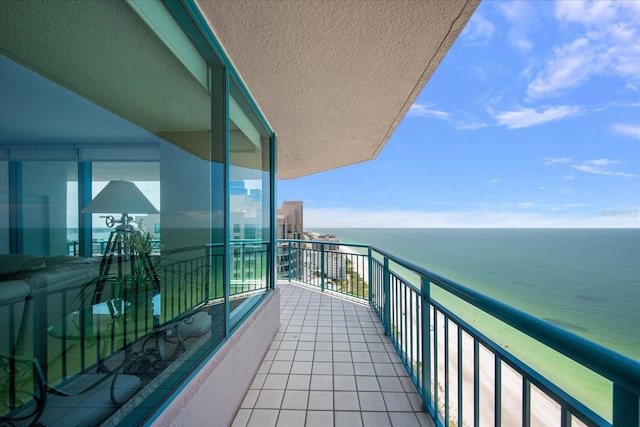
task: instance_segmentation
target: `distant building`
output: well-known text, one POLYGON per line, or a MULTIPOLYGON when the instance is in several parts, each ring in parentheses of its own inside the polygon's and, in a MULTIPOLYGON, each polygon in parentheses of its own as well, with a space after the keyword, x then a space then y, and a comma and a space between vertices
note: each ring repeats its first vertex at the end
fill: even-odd
MULTIPOLYGON (((325 277, 330 279, 339 280, 346 280, 347 274, 347 270, 346 259, 342 253, 338 253, 330 251, 324 253, 324 261, 325 277)), ((325 250, 327 249, 325 246, 325 250)))
MULTIPOLYGON (((284 201, 282 207, 277 210, 277 239, 304 239, 303 234, 303 201, 284 201)), ((290 259, 287 243, 278 244, 278 273, 280 278, 289 278, 291 269, 298 265, 302 265, 302 260, 290 259)))
MULTIPOLYGON (((334 235, 327 234, 323 235, 319 235, 313 239, 317 241, 330 242, 324 244, 325 251, 338 251, 340 248, 339 241, 334 235)), ((323 245, 319 243, 312 244, 313 249, 320 250, 323 245)))
POLYGON ((232 181, 230 183, 229 196, 230 204, 231 240, 258 240, 262 239, 262 195, 260 190, 253 189, 248 190, 243 181, 232 181))
POLYGON ((277 210, 277 235, 278 239, 303 239, 303 201, 284 201, 282 207, 277 210))
POLYGON ((320 272, 321 266, 321 251, 324 246, 324 276, 329 279, 340 280, 346 279, 347 272, 346 263, 346 259, 342 253, 335 253, 340 250, 339 240, 334 235, 328 234, 323 235, 316 235, 313 240, 319 243, 312 243, 311 246, 313 250, 310 260, 313 269, 320 272), (324 242, 324 244, 319 242, 320 241, 324 242))
POLYGON ((231 285, 253 285, 263 279, 264 272, 266 271, 265 260, 262 254, 263 206, 262 190, 258 189, 248 189, 244 180, 229 180, 229 214, 231 226, 230 230, 231 250, 231 285))

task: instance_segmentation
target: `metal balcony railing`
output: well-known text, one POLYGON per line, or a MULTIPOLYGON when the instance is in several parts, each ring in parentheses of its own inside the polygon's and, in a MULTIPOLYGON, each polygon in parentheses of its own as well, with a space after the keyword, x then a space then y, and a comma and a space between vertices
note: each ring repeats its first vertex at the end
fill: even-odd
POLYGON ((366 245, 330 242, 283 239, 279 241, 278 254, 283 263, 278 270, 282 279, 292 280, 366 301, 374 308, 422 398, 424 408, 439 426, 464 425, 530 425, 538 423, 566 426, 575 425, 629 427, 639 426, 640 363, 564 330, 471 289, 374 247, 366 245), (566 392, 551 375, 545 376, 471 325, 461 314, 454 311, 462 301, 487 314, 496 322, 503 322, 530 339, 534 346, 558 353, 572 363, 582 365, 588 374, 607 382, 612 388, 612 394, 595 408, 566 392), (459 304, 449 304, 454 299, 459 304))
MULTIPOLYGON (((96 239, 92 241, 92 255, 100 255, 104 254, 108 240, 106 239, 96 239)), ((73 256, 79 256, 79 241, 75 240, 66 242, 67 248, 67 254, 73 256)), ((150 240, 150 246, 151 254, 155 255, 160 254, 161 244, 161 240, 156 238, 150 240)))
MULTIPOLYGON (((89 261, 87 270, 62 269, 66 282, 30 290, 26 281, 30 280, 28 270, 15 280, 3 278, 0 289, 8 288, 0 301, 0 426, 17 426, 54 424, 59 417, 69 416, 72 420, 93 412, 82 408, 82 399, 64 400, 66 391, 56 393, 52 387, 83 393, 102 383, 86 379, 108 374, 114 377, 140 378, 131 393, 142 391, 123 411, 130 417, 122 424, 139 425, 171 395, 206 358, 211 357, 261 302, 273 287, 268 274, 268 263, 273 250, 270 242, 252 241, 232 241, 229 247, 229 284, 225 285, 225 244, 210 244, 163 251, 162 256, 153 257, 153 272, 159 287, 146 287, 146 283, 124 278, 118 268, 112 268, 112 275, 99 276, 98 263, 89 261), (77 381, 87 381, 91 387, 69 386, 77 381), (74 272, 79 278, 70 285, 67 280, 74 272)), ((105 399, 113 405, 94 404, 103 411, 86 423, 99 424, 103 418, 116 411, 125 400, 116 399, 107 386, 105 399)), ((46 266, 38 270, 46 275, 46 266)), ((33 283, 45 282, 42 277, 33 283)))

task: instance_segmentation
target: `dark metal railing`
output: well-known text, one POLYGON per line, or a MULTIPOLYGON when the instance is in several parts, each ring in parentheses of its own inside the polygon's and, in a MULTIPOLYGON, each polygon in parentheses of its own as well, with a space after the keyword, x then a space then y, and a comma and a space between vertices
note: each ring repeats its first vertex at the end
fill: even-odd
MULTIPOLYGON (((96 259, 80 258, 73 265, 87 268, 75 270, 77 277, 73 285, 52 283, 41 288, 30 288, 24 280, 4 281, 0 286, 7 291, 0 302, 0 322, 2 326, 0 337, 0 425, 22 425, 34 421, 41 412, 54 407, 59 404, 55 399, 37 409, 33 402, 41 402, 41 393, 36 390, 34 372, 39 371, 47 387, 68 383, 88 373, 136 375, 142 379, 142 387, 158 376, 174 362, 186 363, 181 356, 191 347, 203 346, 210 350, 195 349, 202 358, 213 351, 256 306, 269 289, 268 260, 272 246, 269 242, 233 241, 229 248, 231 269, 230 288, 224 286, 225 244, 211 244, 163 251, 162 256, 151 257, 152 272, 159 287, 126 281, 129 277, 121 277, 115 268, 109 277, 101 277, 96 259), (98 283, 105 285, 97 295, 98 283), (26 414, 25 421, 17 420, 26 414)), ((190 357, 186 367, 193 368, 197 360, 190 357)), ((171 381, 178 381, 177 376, 168 376, 171 381)))
MULTIPOLYGON (((106 246, 109 240, 106 239, 96 239, 91 242, 92 251, 92 255, 101 255, 105 253, 106 246)), ((75 241, 66 241, 67 249, 67 254, 73 256, 79 256, 79 241, 75 240, 75 241)), ((149 241, 150 247, 150 253, 154 255, 160 254, 161 246, 161 240, 156 238, 149 241)))
POLYGON ((297 281, 326 290, 369 301, 376 312, 412 380, 422 396, 424 408, 439 426, 464 425, 524 425, 538 424, 566 426, 577 425, 639 426, 640 363, 537 318, 377 248, 365 245, 317 241, 279 240, 279 255, 289 264, 280 268, 281 278, 297 281), (582 366, 595 377, 601 377, 611 385, 613 392, 604 411, 591 408, 555 384, 553 378, 546 377, 479 331, 453 309, 439 301, 432 294, 437 293, 462 301, 504 323, 534 341, 535 345, 549 349, 582 366))

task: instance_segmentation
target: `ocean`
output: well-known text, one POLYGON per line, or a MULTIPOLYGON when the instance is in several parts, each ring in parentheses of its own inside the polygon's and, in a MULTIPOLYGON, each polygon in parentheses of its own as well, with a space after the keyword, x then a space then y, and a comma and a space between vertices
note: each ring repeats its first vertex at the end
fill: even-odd
MULTIPOLYGON (((330 229, 318 228, 309 231, 333 234, 343 242, 367 243, 492 297, 640 362, 640 229, 430 229, 368 228, 330 229)), ((610 394, 610 383, 599 383, 560 362, 561 358, 532 348, 528 341, 509 332, 482 317, 479 329, 501 344, 514 350, 520 358, 545 374, 555 375, 564 369, 566 387, 584 395, 586 401, 597 400, 604 394, 610 394)), ((471 314, 466 319, 476 326, 475 315, 471 314)), ((601 414, 609 411, 598 403, 601 414)))

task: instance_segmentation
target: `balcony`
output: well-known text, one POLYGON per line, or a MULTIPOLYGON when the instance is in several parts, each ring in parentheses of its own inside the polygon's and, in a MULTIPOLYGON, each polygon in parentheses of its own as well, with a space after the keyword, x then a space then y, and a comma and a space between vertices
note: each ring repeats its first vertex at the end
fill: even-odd
POLYGON ((332 426, 433 426, 431 419, 422 409, 421 399, 392 343, 386 335, 373 309, 363 302, 330 295, 299 283, 280 282, 281 299, 280 314, 281 326, 255 377, 236 417, 233 426, 332 426))
POLYGON ((639 426, 640 363, 602 347, 373 247, 362 245, 346 245, 350 251, 332 250, 322 242, 282 241, 288 261, 288 282, 282 282, 281 328, 257 373, 234 422, 234 426, 257 425, 456 425, 639 426), (568 365, 577 365, 596 384, 606 383, 612 393, 593 401, 580 393, 568 393, 560 376, 545 376, 530 366, 526 352, 502 346, 468 322, 454 308, 462 305, 500 322, 530 340, 536 354, 559 353, 568 365))
MULTIPOLYGON (((248 425, 391 425, 450 426, 455 425, 638 426, 638 397, 640 393, 640 364, 371 246, 285 240, 279 242, 278 251, 287 266, 274 293, 264 286, 269 245, 240 244, 232 247, 230 262, 240 274, 223 287, 224 248, 220 245, 189 248, 164 258, 158 269, 161 287, 153 303, 153 316, 114 317, 99 302, 72 296, 91 289, 83 285, 68 285, 63 291, 29 292, 23 279, 5 283, 16 287, 0 305, 0 316, 8 333, 0 336, 0 361, 10 374, 3 377, 1 420, 20 425, 75 417, 86 401, 84 390, 75 401, 53 392, 93 379, 85 391, 114 404, 92 412, 96 424, 134 418, 141 424, 158 417, 156 425, 171 425, 171 420, 207 418, 213 411, 221 424, 248 425), (526 349, 505 345, 482 329, 488 322, 499 322, 529 340, 526 349), (566 366, 576 367, 594 386, 611 390, 595 400, 562 379, 566 366), (565 359, 551 374, 535 368, 538 359, 552 352, 565 359), (483 322, 466 321, 470 309, 484 314, 483 322), (182 384, 191 373, 199 379, 182 384), (198 388, 215 376, 214 385, 198 388), (172 402, 166 409, 155 410, 165 402, 172 402), (113 399, 115 389, 123 394, 113 399), (107 376, 111 381, 95 381, 107 376)), ((77 268, 87 268, 97 274, 95 260, 79 258, 77 268)), ((53 266, 37 273, 53 272, 68 266, 53 266)))

